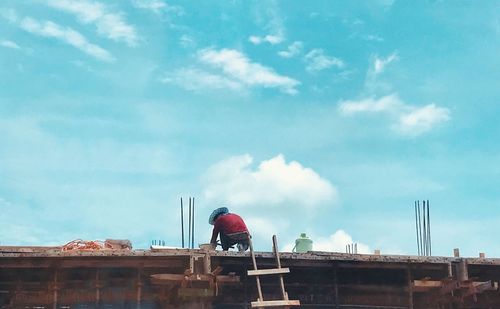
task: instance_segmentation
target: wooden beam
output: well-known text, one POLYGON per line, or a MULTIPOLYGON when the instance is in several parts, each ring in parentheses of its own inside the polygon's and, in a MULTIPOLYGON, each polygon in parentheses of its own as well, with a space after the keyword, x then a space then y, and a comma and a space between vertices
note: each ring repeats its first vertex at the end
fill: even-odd
POLYGON ((166 284, 179 283, 183 281, 194 281, 209 282, 215 280, 219 283, 236 283, 240 282, 239 276, 224 275, 220 275, 215 277, 209 274, 208 275, 204 274, 195 274, 191 275, 177 274, 155 274, 151 276, 151 280, 153 284, 166 284))
POLYGON ((0 258, 0 269, 13 268, 60 268, 58 269, 67 268, 135 268, 139 267, 148 268, 183 268, 188 266, 189 261, 187 257, 176 256, 174 257, 101 257, 87 257, 55 258, 18 258, 14 259, 10 258, 6 259, 0 258))
POLYGON ((296 300, 271 300, 269 301, 259 301, 251 302, 251 306, 252 308, 267 307, 273 307, 296 306, 300 306, 300 301, 296 300))
POLYGON ((268 269, 248 270, 248 273, 247 271, 248 276, 255 276, 266 275, 283 274, 288 273, 290 272, 289 268, 276 268, 274 269, 268 269))
POLYGON ((433 288, 439 288, 443 285, 442 281, 428 280, 414 280, 413 283, 413 287, 418 288, 428 288, 426 289, 433 288))

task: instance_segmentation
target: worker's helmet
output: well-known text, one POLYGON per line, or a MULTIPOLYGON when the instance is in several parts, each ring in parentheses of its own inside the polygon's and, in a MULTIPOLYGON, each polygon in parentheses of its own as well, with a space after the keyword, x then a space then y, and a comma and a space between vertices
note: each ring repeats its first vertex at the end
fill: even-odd
POLYGON ((229 213, 229 211, 227 207, 221 207, 214 210, 209 217, 209 221, 208 219, 209 224, 214 225, 215 221, 216 218, 221 215, 229 213))

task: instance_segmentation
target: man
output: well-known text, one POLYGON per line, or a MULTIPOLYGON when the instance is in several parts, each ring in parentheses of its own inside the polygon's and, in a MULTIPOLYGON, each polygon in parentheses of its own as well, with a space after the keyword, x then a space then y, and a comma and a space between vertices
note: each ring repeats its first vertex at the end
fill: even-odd
POLYGON ((235 214, 229 212, 228 208, 222 207, 213 211, 209 218, 209 224, 214 225, 212 236, 210 243, 216 246, 218 234, 220 234, 221 245, 224 251, 229 251, 227 250, 237 243, 238 251, 243 252, 247 250, 249 246, 249 239, 250 235, 246 226, 242 218, 235 214))

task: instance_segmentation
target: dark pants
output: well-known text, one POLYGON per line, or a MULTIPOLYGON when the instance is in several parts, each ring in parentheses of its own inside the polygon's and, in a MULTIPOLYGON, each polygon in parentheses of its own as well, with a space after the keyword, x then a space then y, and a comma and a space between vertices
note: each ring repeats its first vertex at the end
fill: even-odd
POLYGON ((236 243, 238 246, 238 251, 245 251, 248 249, 249 245, 249 236, 248 232, 242 232, 238 233, 226 234, 222 232, 220 232, 220 237, 222 249, 225 251, 228 251, 228 249, 233 247, 236 243))

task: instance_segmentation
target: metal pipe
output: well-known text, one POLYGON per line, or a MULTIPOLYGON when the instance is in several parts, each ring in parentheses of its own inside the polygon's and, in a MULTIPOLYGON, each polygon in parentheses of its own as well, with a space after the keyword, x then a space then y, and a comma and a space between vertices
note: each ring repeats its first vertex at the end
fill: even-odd
POLYGON ((180 200, 180 204, 181 218, 181 234, 182 244, 182 248, 184 248, 184 228, 183 213, 183 200, 181 196, 180 200))

